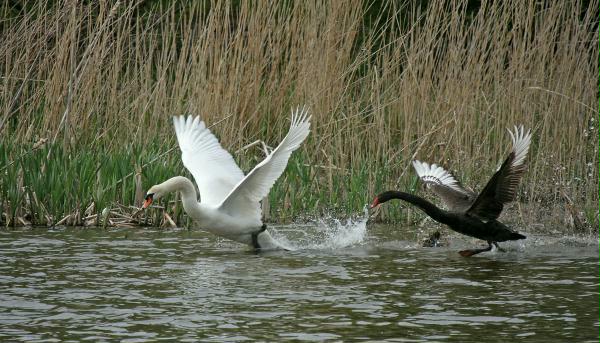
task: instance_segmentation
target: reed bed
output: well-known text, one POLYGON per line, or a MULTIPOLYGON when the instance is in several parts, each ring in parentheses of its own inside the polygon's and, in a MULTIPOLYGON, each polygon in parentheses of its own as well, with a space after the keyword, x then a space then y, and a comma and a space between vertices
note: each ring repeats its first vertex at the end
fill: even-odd
MULTIPOLYGON (((480 190, 507 153, 511 142, 505 129, 519 123, 533 129, 534 137, 513 220, 525 225, 542 223, 585 230, 598 228, 598 2, 511 1, 484 2, 478 10, 469 9, 467 1, 432 2, 424 8, 410 2, 302 1, 273 5, 263 1, 238 3, 217 0, 151 7, 140 2, 107 2, 39 1, 27 9, 0 7, 3 19, 0 23, 0 204, 2 225, 182 225, 188 222, 174 196, 162 202, 162 210, 141 214, 135 210, 145 189, 173 175, 187 174, 180 161, 170 117, 181 114, 201 115, 246 172, 265 155, 258 145, 243 148, 260 139, 274 147, 288 130, 290 110, 298 104, 308 104, 313 117, 311 135, 291 160, 286 172, 275 185, 268 199, 269 221, 286 221, 302 215, 316 215, 328 212, 343 216, 358 212, 377 192, 393 187, 422 193, 409 163, 415 158, 444 165, 466 185, 480 190)), ((381 220, 401 221, 414 212, 390 206, 380 215, 381 220)))

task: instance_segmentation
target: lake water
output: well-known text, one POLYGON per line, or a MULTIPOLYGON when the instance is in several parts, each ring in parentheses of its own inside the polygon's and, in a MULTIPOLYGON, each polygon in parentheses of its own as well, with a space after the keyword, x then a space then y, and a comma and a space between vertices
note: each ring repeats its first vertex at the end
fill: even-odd
POLYGON ((415 229, 400 226, 368 225, 359 220, 353 223, 319 222, 311 225, 273 226, 269 231, 299 249, 291 252, 278 251, 256 254, 239 245, 196 230, 122 229, 37 229, 0 232, 0 341, 55 342, 148 342, 163 341, 176 342, 478 342, 598 342, 599 316, 598 238, 559 238, 530 235, 527 240, 505 244, 506 252, 494 251, 467 258, 457 255, 459 249, 486 246, 483 242, 448 234, 449 230, 441 229, 450 246, 438 248, 423 248, 419 242, 426 234, 417 235, 415 229))

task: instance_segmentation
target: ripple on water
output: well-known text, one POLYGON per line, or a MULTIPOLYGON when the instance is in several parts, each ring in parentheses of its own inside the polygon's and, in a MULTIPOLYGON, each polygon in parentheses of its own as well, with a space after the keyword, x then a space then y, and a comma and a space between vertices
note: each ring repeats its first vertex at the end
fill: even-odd
POLYGON ((228 342, 259 341, 354 341, 377 342, 478 341, 483 337, 497 337, 504 342, 531 336, 540 341, 596 341, 598 336, 598 246, 549 240, 548 246, 540 236, 526 249, 509 247, 509 253, 496 252, 465 259, 455 254, 458 246, 470 246, 472 242, 450 240, 451 248, 422 248, 405 227, 368 227, 364 218, 345 223, 324 221, 315 225, 271 227, 275 235, 282 235, 299 247, 297 251, 253 254, 238 245, 198 231, 125 230, 42 230, 2 232, 0 241, 0 341, 116 341, 129 342, 165 340, 185 342, 205 341, 228 342))

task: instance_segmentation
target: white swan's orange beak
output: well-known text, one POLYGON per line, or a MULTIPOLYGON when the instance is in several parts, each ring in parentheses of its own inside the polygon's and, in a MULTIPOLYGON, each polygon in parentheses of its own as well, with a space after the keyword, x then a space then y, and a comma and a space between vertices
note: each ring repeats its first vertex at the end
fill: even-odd
POLYGON ((151 205, 153 201, 153 194, 150 194, 146 196, 145 201, 143 204, 142 208, 145 209, 151 205))

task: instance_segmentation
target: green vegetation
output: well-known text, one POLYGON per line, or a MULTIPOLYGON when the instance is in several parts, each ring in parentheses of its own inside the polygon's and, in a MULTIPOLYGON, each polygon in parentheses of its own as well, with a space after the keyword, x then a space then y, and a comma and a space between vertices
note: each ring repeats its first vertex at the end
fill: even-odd
MULTIPOLYGON (((426 4, 351 1, 284 2, 276 7, 266 2, 210 2, 136 7, 137 2, 40 2, 25 9, 1 7, 0 64, 0 223, 4 226, 35 224, 110 225, 185 223, 186 219, 174 197, 162 201, 168 217, 154 210, 132 219, 136 202, 148 187, 174 175, 187 174, 179 159, 176 143, 170 116, 187 113, 201 115, 246 172, 265 155, 258 147, 241 148, 259 139, 274 147, 288 130, 290 110, 298 104, 309 104, 313 117, 312 132, 269 195, 270 221, 286 221, 300 215, 318 215, 325 211, 343 216, 358 212, 379 191, 392 188, 420 191, 409 161, 415 158, 447 166, 466 185, 480 190, 509 150, 510 140, 505 128, 521 123, 535 131, 528 166, 514 214, 525 224, 548 223, 598 229, 598 2, 509 1, 486 3, 475 9, 466 1, 426 4)), ((413 211, 396 211, 392 205, 379 218, 396 222, 413 211)))

